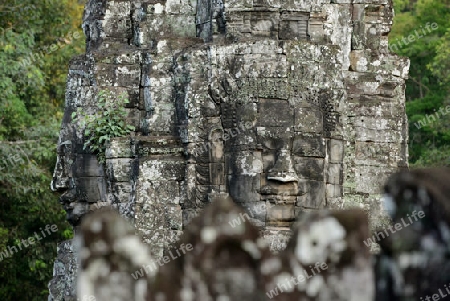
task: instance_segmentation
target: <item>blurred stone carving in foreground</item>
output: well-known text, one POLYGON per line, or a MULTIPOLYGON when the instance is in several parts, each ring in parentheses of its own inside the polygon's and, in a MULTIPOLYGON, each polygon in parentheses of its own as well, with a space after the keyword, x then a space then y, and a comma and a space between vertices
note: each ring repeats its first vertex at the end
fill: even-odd
POLYGON ((153 260, 147 245, 141 242, 134 230, 119 214, 111 210, 104 210, 89 215, 83 223, 77 240, 81 262, 78 290, 78 295, 94 295, 97 301, 118 300, 194 300, 198 301, 215 300, 323 300, 362 301, 419 300, 428 296, 448 294, 446 288, 450 281, 449 249, 450 245, 449 217, 450 169, 433 169, 398 173, 392 176, 385 186, 386 207, 393 217, 393 226, 410 212, 421 211, 426 215, 380 241, 381 251, 376 257, 374 270, 372 257, 364 242, 369 236, 367 215, 361 210, 323 211, 301 214, 293 227, 293 235, 286 249, 277 255, 270 252, 265 240, 260 237, 258 229, 245 219, 239 224, 230 222, 240 218, 246 212, 225 195, 218 198, 190 223, 178 243, 164 254, 163 263, 155 269, 147 267, 153 260), (140 277, 136 277, 136 271, 141 271, 140 277), (183 251, 190 245, 187 252, 183 251))
POLYGON ((97 301, 116 300, 198 300, 318 300, 367 301, 372 300, 374 294, 371 256, 362 241, 368 236, 367 215, 361 210, 324 211, 302 215, 294 227, 293 236, 285 251, 275 255, 270 252, 265 240, 261 238, 257 228, 246 220, 234 227, 230 221, 237 219, 245 212, 228 197, 223 196, 211 204, 188 226, 179 243, 163 257, 166 263, 155 270, 150 265, 153 261, 148 246, 140 242, 132 227, 114 211, 104 211, 90 215, 82 224, 79 238, 81 262, 78 295, 94 295, 97 301), (192 250, 181 255, 179 251, 186 245, 194 246, 192 250), (136 271, 141 271, 140 277, 136 277, 136 271))

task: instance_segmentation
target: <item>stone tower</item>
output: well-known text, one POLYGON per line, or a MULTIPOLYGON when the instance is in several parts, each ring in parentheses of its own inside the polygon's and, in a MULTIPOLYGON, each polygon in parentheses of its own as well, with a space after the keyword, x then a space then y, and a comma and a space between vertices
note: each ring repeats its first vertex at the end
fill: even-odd
MULTIPOLYGON (((289 227, 301 212, 327 208, 358 207, 370 212, 372 226, 383 222, 380 200, 382 184, 390 173, 407 166, 407 123, 404 92, 410 62, 389 52, 388 35, 392 25, 393 10, 391 0, 141 0, 125 1, 89 0, 85 8, 83 27, 86 37, 86 54, 71 60, 67 85, 65 113, 61 130, 52 189, 62 192, 61 201, 75 230, 84 214, 105 204, 111 204, 134 223, 136 231, 150 246, 155 257, 162 256, 165 248, 180 235, 184 228, 208 203, 227 195, 247 210, 251 219, 274 250, 284 249, 290 234, 289 227), (132 136, 113 139, 108 147, 105 166, 99 165, 95 156, 83 148, 84 140, 82 128, 71 120, 71 114, 80 107, 89 112, 96 110, 95 96, 101 89, 126 94, 130 101, 127 107, 129 123, 137 127, 132 136)), ((55 277, 50 284, 51 299, 63 294, 72 295, 71 276, 76 270, 69 241, 60 246, 55 269, 55 277)))

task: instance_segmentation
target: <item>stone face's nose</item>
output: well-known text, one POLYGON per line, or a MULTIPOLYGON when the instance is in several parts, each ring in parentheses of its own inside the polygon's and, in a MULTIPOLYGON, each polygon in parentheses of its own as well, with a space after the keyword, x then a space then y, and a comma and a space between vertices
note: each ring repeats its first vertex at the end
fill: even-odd
POLYGON ((288 149, 281 149, 278 154, 273 168, 269 170, 267 178, 268 180, 272 180, 279 181, 284 183, 289 182, 298 182, 298 176, 295 171, 290 153, 288 149))

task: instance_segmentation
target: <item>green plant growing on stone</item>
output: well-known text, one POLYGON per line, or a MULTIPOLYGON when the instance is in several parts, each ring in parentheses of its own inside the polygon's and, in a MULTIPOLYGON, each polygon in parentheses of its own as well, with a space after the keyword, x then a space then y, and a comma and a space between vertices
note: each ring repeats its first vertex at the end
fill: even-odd
POLYGON ((122 137, 135 130, 135 127, 126 123, 127 112, 123 106, 129 102, 124 93, 117 96, 111 91, 103 90, 99 92, 97 102, 97 112, 93 114, 88 114, 82 111, 79 107, 77 111, 72 113, 72 117, 75 122, 80 120, 80 126, 84 128, 84 136, 86 140, 83 150, 89 147, 92 152, 97 154, 97 156, 99 163, 104 164, 106 160, 105 153, 107 145, 113 137, 122 137))

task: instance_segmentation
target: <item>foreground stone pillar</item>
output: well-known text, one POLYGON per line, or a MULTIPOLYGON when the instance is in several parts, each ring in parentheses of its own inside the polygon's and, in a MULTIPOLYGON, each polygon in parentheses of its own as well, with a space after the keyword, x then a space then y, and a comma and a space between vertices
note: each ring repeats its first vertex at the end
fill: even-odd
POLYGON ((199 301, 216 300, 263 300, 372 301, 374 297, 374 279, 372 271, 372 259, 368 248, 363 242, 368 236, 368 219, 364 212, 357 210, 334 212, 307 213, 301 217, 295 226, 293 237, 286 250, 277 255, 271 253, 265 240, 259 236, 258 229, 249 222, 249 215, 234 203, 232 199, 224 195, 217 199, 189 224, 179 242, 166 252, 162 258, 156 261, 148 255, 150 249, 140 243, 129 226, 114 212, 94 213, 85 220, 81 228, 79 253, 81 257, 80 274, 78 280, 78 295, 92 297, 97 301, 118 300, 195 300, 199 301))
POLYGON ((446 168, 434 169, 422 169, 394 174, 385 185, 385 192, 384 201, 392 219, 391 227, 379 228, 371 238, 381 245, 381 251, 377 258, 376 272, 377 276, 377 301, 405 300, 441 300, 450 295, 450 169, 446 168))

